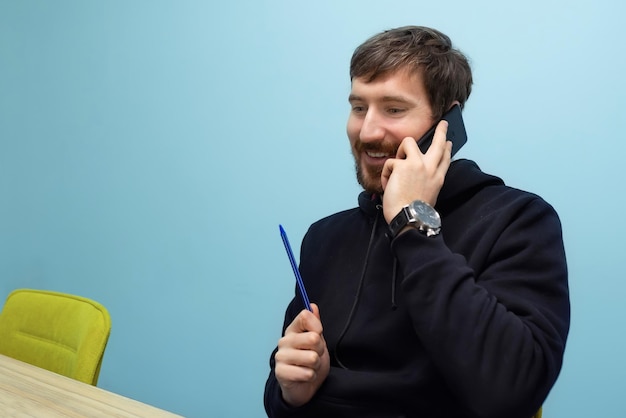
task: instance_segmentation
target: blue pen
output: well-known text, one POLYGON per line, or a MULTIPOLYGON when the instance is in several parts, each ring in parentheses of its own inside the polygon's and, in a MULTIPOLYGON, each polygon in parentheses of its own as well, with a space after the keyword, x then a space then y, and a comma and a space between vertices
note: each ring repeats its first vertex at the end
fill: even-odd
POLYGON ((288 256, 295 276, 299 290, 303 300, 305 306, 307 310, 312 311, 308 297, 297 265, 288 239, 285 231, 282 225, 279 225, 280 233, 288 256))

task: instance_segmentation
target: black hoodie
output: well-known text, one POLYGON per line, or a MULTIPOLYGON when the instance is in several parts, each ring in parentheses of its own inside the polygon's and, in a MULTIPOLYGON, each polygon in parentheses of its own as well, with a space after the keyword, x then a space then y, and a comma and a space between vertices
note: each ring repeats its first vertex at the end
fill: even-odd
MULTIPOLYGON (((299 408, 291 408, 282 399, 280 388, 273 373, 274 364, 273 353, 270 360, 271 371, 265 389, 265 407, 269 417, 484 417, 529 418, 541 406, 560 373, 569 325, 570 314, 566 264, 560 221, 554 209, 539 196, 506 186, 499 178, 484 174, 472 160, 458 160, 451 164, 436 206, 442 218, 442 234, 429 238, 414 229, 391 241, 378 197, 362 193, 359 197, 359 207, 332 215, 313 224, 302 241, 300 270, 311 300, 318 304, 331 361, 330 375, 310 402, 299 408)), ((283 331, 304 306, 296 295, 287 309, 283 331)))

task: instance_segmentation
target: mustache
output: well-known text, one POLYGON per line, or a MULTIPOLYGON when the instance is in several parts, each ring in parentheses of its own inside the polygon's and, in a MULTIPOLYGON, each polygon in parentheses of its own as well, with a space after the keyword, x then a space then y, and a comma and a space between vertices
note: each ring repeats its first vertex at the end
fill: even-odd
POLYGON ((397 153, 398 147, 390 144, 380 143, 365 143, 359 140, 357 140, 354 145, 355 150, 360 153, 361 152, 369 152, 384 153, 388 155, 395 156, 397 153))

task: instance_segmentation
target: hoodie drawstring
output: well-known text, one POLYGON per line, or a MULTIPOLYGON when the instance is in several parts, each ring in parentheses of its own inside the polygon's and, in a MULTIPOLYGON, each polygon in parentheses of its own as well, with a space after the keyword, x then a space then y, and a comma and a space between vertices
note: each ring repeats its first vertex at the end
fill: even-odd
POLYGON ((393 270, 392 274, 391 285, 391 307, 394 312, 397 308, 397 306, 395 298, 396 290, 397 270, 397 266, 398 262, 396 257, 394 256, 393 270))
POLYGON ((338 364, 342 369, 348 369, 341 361, 339 357, 339 346, 351 323, 357 308, 363 286, 369 260, 369 255, 374 239, 377 226, 380 216, 380 209, 376 215, 366 252, 365 259, 358 285, 353 304, 350 311, 347 321, 337 340, 335 347, 335 357, 338 364))

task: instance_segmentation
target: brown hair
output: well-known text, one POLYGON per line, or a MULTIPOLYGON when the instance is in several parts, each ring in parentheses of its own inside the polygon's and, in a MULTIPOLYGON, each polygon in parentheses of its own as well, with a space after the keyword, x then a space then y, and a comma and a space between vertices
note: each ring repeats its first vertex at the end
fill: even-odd
POLYGON ((363 78, 369 83, 381 75, 401 70, 421 73, 430 104, 433 112, 433 119, 439 120, 456 99, 463 107, 471 92, 472 80, 471 68, 467 59, 459 50, 453 48, 450 38, 444 34, 434 29, 420 26, 407 26, 385 31, 373 36, 362 44, 355 50, 351 60, 350 69, 350 79, 363 78))

